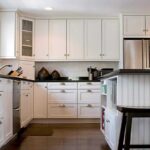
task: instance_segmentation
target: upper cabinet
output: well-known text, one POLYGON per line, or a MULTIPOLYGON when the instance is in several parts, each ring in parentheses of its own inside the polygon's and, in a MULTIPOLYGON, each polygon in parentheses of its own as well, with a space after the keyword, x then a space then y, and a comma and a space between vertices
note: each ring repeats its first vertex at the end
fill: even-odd
POLYGON ((17 26, 18 17, 16 13, 17 12, 11 12, 3 11, 5 12, 0 12, 0 58, 16 58, 17 46, 17 34, 16 34, 18 29, 17 26))
POLYGON ((49 29, 48 24, 48 20, 36 20, 35 23, 35 59, 37 60, 41 60, 48 59, 49 55, 49 43, 48 45, 49 39, 49 33, 48 35, 49 29))
POLYGON ((124 36, 135 37, 139 37, 150 36, 150 16, 136 15, 132 16, 134 15, 126 15, 124 16, 123 17, 123 31, 124 29, 123 34, 124 36))
MULTIPOLYGON (((112 19, 108 18, 108 19, 62 19, 40 20, 35 20, 35 60, 38 61, 46 60, 53 61, 119 61, 119 40, 120 42, 119 35, 119 19, 112 19)), ((25 51, 27 55, 32 53, 33 48, 31 46, 25 51)))
POLYGON ((111 61, 112 59, 112 61, 119 60, 119 54, 120 46, 119 42, 120 38, 119 34, 120 36, 119 20, 117 19, 103 19, 102 22, 102 52, 101 50, 102 59, 105 60, 111 61))
POLYGON ((21 34, 20 37, 20 58, 23 59, 33 59, 35 55, 34 52, 33 44, 34 26, 34 21, 30 19, 22 18, 21 17, 20 30, 21 30, 20 33, 21 34))
POLYGON ((67 40, 66 33, 66 20, 62 20, 64 19, 60 20, 49 20, 49 59, 52 60, 66 60, 67 56, 66 58, 66 49, 67 51, 66 44, 66 38, 67 40))
POLYGON ((102 41, 101 32, 101 20, 99 19, 88 19, 90 20, 85 20, 85 59, 90 60, 100 60, 101 58, 101 39, 102 41))
POLYGON ((67 19, 67 59, 70 60, 83 60, 84 58, 84 20, 73 19, 69 19, 68 21, 67 19))

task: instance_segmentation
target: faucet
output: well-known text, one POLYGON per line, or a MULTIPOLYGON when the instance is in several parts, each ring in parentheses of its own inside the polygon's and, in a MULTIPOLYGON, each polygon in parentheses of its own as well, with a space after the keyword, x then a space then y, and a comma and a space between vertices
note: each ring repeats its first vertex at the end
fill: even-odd
POLYGON ((4 65, 0 67, 0 72, 3 68, 8 67, 12 67, 12 65, 4 65))

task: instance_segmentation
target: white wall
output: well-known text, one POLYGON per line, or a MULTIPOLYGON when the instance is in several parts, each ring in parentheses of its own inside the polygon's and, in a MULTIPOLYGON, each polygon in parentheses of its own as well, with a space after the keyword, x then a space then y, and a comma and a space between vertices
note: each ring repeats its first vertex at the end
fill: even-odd
POLYGON ((60 74, 62 76, 67 76, 67 77, 75 79, 80 76, 88 76, 87 68, 91 66, 93 67, 97 67, 97 69, 106 68, 112 68, 117 69, 118 67, 118 62, 37 62, 36 65, 36 77, 38 72, 42 67, 45 67, 49 72, 50 74, 53 70, 57 70, 60 74))

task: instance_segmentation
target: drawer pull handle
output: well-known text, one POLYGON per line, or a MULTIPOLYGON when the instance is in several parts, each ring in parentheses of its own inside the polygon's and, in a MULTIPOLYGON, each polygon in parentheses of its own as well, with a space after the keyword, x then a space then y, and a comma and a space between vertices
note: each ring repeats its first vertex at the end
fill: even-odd
POLYGON ((90 104, 88 104, 87 107, 92 107, 92 105, 90 104))
POLYGON ((2 124, 2 121, 0 121, 0 124, 2 124))
POLYGON ((58 106, 60 107, 67 107, 63 104, 61 105, 58 106))
POLYGON ((61 90, 62 94, 63 93, 67 92, 65 90, 61 90))
POLYGON ((110 120, 107 119, 106 122, 109 123, 110 123, 110 120))
POLYGON ((65 85, 64 81, 63 83, 62 81, 61 85, 65 85))
POLYGON ((91 93, 93 91, 91 90, 87 90, 87 92, 91 93))
POLYGON ((28 94, 25 96, 28 97, 28 94))
POLYGON ((92 85, 92 83, 90 82, 88 82, 87 85, 92 85))

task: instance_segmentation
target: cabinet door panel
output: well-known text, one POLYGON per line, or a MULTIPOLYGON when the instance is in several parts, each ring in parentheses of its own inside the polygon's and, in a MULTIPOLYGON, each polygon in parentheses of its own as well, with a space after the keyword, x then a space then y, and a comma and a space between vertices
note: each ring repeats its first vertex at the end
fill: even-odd
POLYGON ((127 36, 144 36, 145 34, 145 30, 144 32, 145 28, 145 16, 124 16, 124 35, 127 36))
POLYGON ((78 103, 90 103, 91 104, 96 103, 100 104, 100 96, 101 98, 100 90, 78 90, 78 103))
POLYGON ((77 103, 77 90, 48 90, 48 102, 51 103, 57 103, 55 104, 59 103, 57 104, 64 103, 77 103))
POLYGON ((119 60, 119 48, 120 50, 119 41, 119 20, 115 19, 103 19, 102 22, 102 50, 103 60, 119 60))
POLYGON ((150 16, 146 16, 146 35, 149 36, 150 36, 150 16))
POLYGON ((49 45, 50 49, 49 54, 49 58, 55 60, 55 59, 58 60, 66 60, 66 20, 50 20, 49 23, 49 45))
POLYGON ((4 143, 4 123, 3 119, 0 118, 0 148, 4 143))
POLYGON ((91 60, 95 59, 93 60, 97 59, 101 59, 101 54, 100 56, 101 52, 101 20, 95 19, 97 20, 91 19, 93 20, 86 20, 85 23, 85 59, 93 59, 91 60))
POLYGON ((49 50, 48 45, 48 20, 36 20, 35 23, 35 59, 38 60, 43 60, 48 59, 49 50))
POLYGON ((77 118, 77 105, 75 104, 49 104, 48 107, 48 118, 77 118))
POLYGON ((100 105, 94 104, 78 104, 78 118, 100 118, 100 105))
POLYGON ((34 118, 47 118, 47 83, 35 83, 34 86, 34 118))
POLYGON ((84 20, 68 20, 67 23, 67 59, 70 60, 82 60, 84 57, 84 20))
POLYGON ((16 46, 15 43, 16 39, 15 38, 15 33, 16 29, 15 31, 16 25, 16 16, 15 12, 0 12, 0 57, 5 58, 15 58, 15 50, 16 52, 15 47, 16 46))

